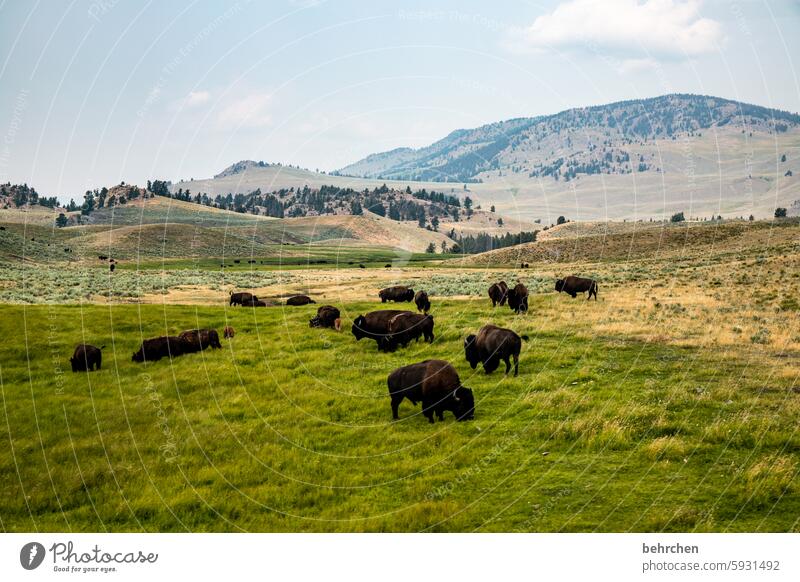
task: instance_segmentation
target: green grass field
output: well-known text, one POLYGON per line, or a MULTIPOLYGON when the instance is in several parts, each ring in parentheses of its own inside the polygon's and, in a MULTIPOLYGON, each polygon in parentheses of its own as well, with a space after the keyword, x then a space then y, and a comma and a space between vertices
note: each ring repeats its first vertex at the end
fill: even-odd
POLYGON ((342 304, 345 331, 308 329, 315 307, 259 309, 149 305, 75 306, 0 306, 0 389, 0 530, 14 531, 800 531, 796 377, 778 374, 764 362, 732 351, 641 340, 631 334, 600 332, 589 322, 593 311, 617 312, 613 296, 591 304, 547 293, 533 296, 529 315, 515 318, 507 308, 493 311, 486 300, 435 300, 436 341, 388 354, 379 354, 373 341, 356 342, 348 328, 355 315, 378 307, 376 303, 342 304), (395 367, 433 357, 451 360, 476 397, 476 420, 457 424, 448 412, 444 422, 431 425, 406 401, 400 407, 401 420, 392 423, 385 377, 395 367), (470 370, 462 355, 463 336, 490 321, 531 335, 522 352, 519 378, 470 370), (141 339, 199 326, 220 328, 232 324, 238 335, 221 349, 143 365, 130 360, 141 339), (75 343, 106 344, 102 372, 72 374, 68 360, 75 343))

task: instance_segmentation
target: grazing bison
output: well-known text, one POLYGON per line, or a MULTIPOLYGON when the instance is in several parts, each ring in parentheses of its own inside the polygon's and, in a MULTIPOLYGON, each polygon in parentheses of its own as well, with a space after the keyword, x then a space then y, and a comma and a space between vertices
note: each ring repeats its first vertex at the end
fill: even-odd
POLYGON ((153 361, 157 361, 165 357, 173 358, 182 355, 184 342, 177 336, 163 336, 144 340, 140 348, 132 357, 132 361, 136 362, 153 361))
POLYGON ((98 255, 98 259, 102 261, 104 261, 108 259, 108 256, 104 255, 98 255))
POLYGON ((249 302, 253 299, 257 299, 254 295, 248 292, 239 292, 235 293, 231 291, 230 294, 230 299, 229 306, 238 305, 244 306, 245 302, 249 302))
POLYGON ((209 347, 217 349, 222 347, 220 343, 217 331, 212 329, 195 329, 181 332, 178 337, 182 340, 182 353, 193 353, 201 351, 209 347))
POLYGON ((462 386, 457 372, 448 362, 441 360, 425 360, 425 361, 398 368, 389 375, 387 382, 390 395, 393 419, 398 420, 398 408, 403 399, 408 398, 414 405, 422 401, 422 413, 430 423, 434 423, 434 412, 441 422, 445 411, 452 411, 458 421, 474 419, 474 396, 471 389, 462 386))
POLYGON ((426 315, 410 312, 404 312, 396 315, 389 320, 387 328, 387 335, 378 342, 380 347, 387 351, 394 351, 399 344, 405 347, 412 341, 418 340, 423 335, 426 342, 431 343, 434 339, 434 320, 432 315, 426 315))
POLYGON ((510 358, 514 359, 514 376, 518 376, 518 365, 521 348, 521 340, 528 340, 527 336, 521 336, 510 330, 491 325, 486 325, 480 329, 477 335, 470 334, 465 340, 464 345, 466 359, 474 370, 479 362, 481 362, 487 375, 497 369, 501 360, 506 364, 506 375, 511 369, 510 358))
POLYGON ((596 281, 592 279, 573 276, 569 276, 564 279, 557 280, 555 286, 555 290, 559 292, 564 292, 568 294, 573 298, 577 297, 577 293, 581 293, 588 292, 587 300, 590 300, 593 295, 597 302, 597 297, 598 285, 596 281))
POLYGON ((396 286, 383 289, 379 292, 379 296, 382 302, 384 303, 388 301, 401 302, 410 302, 414 300, 415 294, 413 289, 405 286, 396 286))
POLYGON ((87 344, 78 344, 75 349, 72 357, 70 361, 73 372, 77 372, 97 370, 101 370, 102 358, 102 349, 106 346, 97 347, 87 344))
POLYGON ((528 290, 522 283, 518 283, 513 289, 509 289, 508 294, 508 303, 510 308, 516 313, 527 312, 528 308, 528 290))
POLYGON ((423 290, 419 290, 414 297, 414 301, 416 305, 418 310, 424 312, 422 313, 427 314, 430 309, 430 302, 428 294, 423 290))
POLYGON ((412 313, 408 311, 396 310, 381 310, 379 311, 370 312, 365 315, 360 315, 354 320, 351 331, 359 342, 362 338, 374 339, 377 343, 380 350, 386 349, 386 338, 388 334, 388 328, 390 320, 395 316, 402 313, 412 313))
POLYGON ((334 306, 324 305, 318 308, 316 316, 310 320, 309 327, 334 328, 338 331, 340 330, 340 310, 334 306), (339 327, 337 327, 337 322, 339 322, 339 327))
POLYGON ((296 296, 289 297, 286 301, 286 305, 291 306, 300 306, 317 303, 309 297, 305 295, 294 295, 296 296))
POLYGON ((501 307, 505 305, 508 295, 509 288, 505 281, 501 281, 498 283, 493 283, 489 288, 488 293, 494 308, 498 303, 501 307))
POLYGON ((235 335, 235 329, 231 326, 225 326, 223 330, 223 335, 225 339, 232 339, 235 335))

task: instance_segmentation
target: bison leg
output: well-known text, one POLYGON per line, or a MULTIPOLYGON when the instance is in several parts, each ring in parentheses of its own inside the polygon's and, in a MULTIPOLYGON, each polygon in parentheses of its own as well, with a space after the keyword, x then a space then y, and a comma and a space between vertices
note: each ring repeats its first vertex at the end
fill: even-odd
POLYGON ((570 295, 573 299, 576 298, 577 295, 576 292, 571 292, 570 295))
POLYGON ((510 371, 511 367, 510 359, 507 355, 504 360, 505 362, 506 368, 505 373, 507 376, 510 371))
POLYGON ((514 377, 518 377, 518 372, 519 354, 513 354, 514 364, 514 377))
POLYGON ((391 401, 391 406, 392 410, 393 420, 398 420, 399 418, 398 412, 399 406, 403 399, 403 396, 397 397, 393 395, 391 401))
POLYGON ((98 353, 98 357, 96 363, 96 370, 98 370, 98 372, 101 368, 102 359, 102 355, 98 353))
POLYGON ((427 418, 429 423, 434 424, 434 410, 435 404, 428 401, 422 400, 422 411, 423 415, 427 418))

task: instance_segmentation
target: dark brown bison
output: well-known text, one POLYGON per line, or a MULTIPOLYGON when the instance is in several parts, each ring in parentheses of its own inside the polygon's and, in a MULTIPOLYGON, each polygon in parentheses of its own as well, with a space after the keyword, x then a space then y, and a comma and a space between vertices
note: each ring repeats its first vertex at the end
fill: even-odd
POLYGON ((305 295, 294 295, 296 296, 289 297, 286 301, 286 305, 291 306, 300 306, 317 303, 309 297, 305 295))
POLYGON ((182 353, 193 353, 201 351, 209 347, 220 349, 221 345, 217 331, 212 329, 195 329, 181 332, 178 337, 182 340, 182 353))
POLYGON ((477 335, 470 334, 465 340, 464 345, 466 359, 474 370, 479 362, 483 364, 484 370, 488 374, 497 369, 501 360, 506 364, 506 375, 511 370, 510 358, 514 359, 514 376, 518 376, 518 365, 522 339, 527 340, 527 336, 521 336, 510 330, 491 325, 486 325, 480 329, 477 335))
POLYGON ((136 362, 153 361, 157 361, 165 357, 173 358, 182 355, 184 343, 179 336, 163 336, 144 340, 140 348, 132 357, 132 361, 136 362))
POLYGON ((359 315, 354 321, 351 330, 358 341, 364 338, 372 339, 376 341, 379 349, 384 350, 387 346, 385 341, 388 334, 388 328, 390 320, 395 316, 402 313, 412 313, 408 311, 396 310, 382 310, 378 311, 370 312, 365 315, 359 315))
POLYGON ((413 289, 405 286, 396 286, 383 289, 379 292, 379 296, 382 302, 384 303, 388 301, 401 302, 410 302, 414 300, 415 294, 413 289))
POLYGON ((428 294, 423 290, 421 290, 416 293, 414 297, 414 301, 416 305, 418 310, 423 312, 423 313, 427 314, 430 309, 430 302, 428 294))
POLYGON ((404 312, 396 315, 389 320, 387 328, 387 335, 379 342, 379 346, 386 351, 394 351, 398 345, 405 347, 412 341, 418 340, 422 336, 430 344, 434 339, 434 320, 432 315, 427 315, 410 312, 404 312))
POLYGON ((229 306, 238 305, 244 306, 246 301, 247 302, 251 301, 255 296, 248 292, 239 292, 235 293, 231 291, 230 294, 230 299, 229 306))
POLYGON ((509 288, 505 281, 501 281, 493 284, 489 287, 488 293, 494 308, 498 305, 503 306, 505 305, 508 295, 509 288))
POLYGON ((70 361, 73 372, 77 372, 97 370, 101 370, 102 358, 102 349, 106 346, 97 347, 87 344, 79 344, 76 347, 70 361))
POLYGON ((587 301, 594 297, 597 302, 597 297, 598 285, 596 281, 592 279, 573 276, 569 276, 564 279, 557 280, 555 286, 555 290, 559 292, 564 292, 568 294, 573 298, 577 297, 577 293, 581 293, 588 292, 587 301))
POLYGON ((245 300, 240 304, 244 307, 265 307, 267 306, 266 302, 259 300, 256 296, 252 296, 248 299, 245 300))
POLYGON ((223 335, 225 339, 232 339, 235 335, 235 329, 231 326, 225 326, 223 330, 223 335))
POLYGON ((434 423, 434 412, 441 422, 445 411, 452 411, 458 421, 474 419, 474 396, 471 389, 462 386, 458 374, 452 365, 442 360, 425 360, 425 361, 398 368, 389 375, 387 382, 390 396, 393 419, 398 420, 398 408, 404 398, 408 398, 416 407, 417 402, 422 402, 422 413, 430 423, 434 423))
POLYGON ((310 327, 333 328, 340 330, 336 326, 336 322, 340 320, 340 310, 334 306, 324 305, 318 308, 316 316, 310 320, 309 325, 310 327))
POLYGON ((527 312, 528 308, 528 290, 522 283, 518 283, 513 289, 509 289, 508 294, 508 303, 510 308, 516 313, 527 312))

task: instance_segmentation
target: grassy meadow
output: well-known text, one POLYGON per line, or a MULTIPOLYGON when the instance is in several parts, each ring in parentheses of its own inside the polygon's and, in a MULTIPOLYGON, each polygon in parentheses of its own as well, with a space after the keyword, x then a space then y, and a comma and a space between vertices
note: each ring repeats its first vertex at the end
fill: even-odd
MULTIPOLYGON (((8 531, 800 531, 800 384, 800 245, 800 223, 794 219, 775 224, 730 222, 679 226, 627 225, 567 225, 549 231, 538 243, 452 260, 413 254, 392 262, 385 249, 365 250, 366 270, 339 259, 334 264, 299 262, 285 270, 274 264, 244 264, 222 269, 209 257, 143 262, 134 270, 123 261, 113 275, 91 256, 76 255, 74 262, 4 262, 0 271, 0 479, 0 529, 8 531), (392 423, 386 378, 396 367, 428 358, 449 359, 476 396, 475 421, 429 424, 407 400, 400 406, 400 420, 392 423), (358 314, 381 308, 375 291, 389 284, 410 284, 431 293, 437 339, 384 355, 369 340, 355 341, 348 328, 358 314), (526 335, 517 378, 471 370, 463 357, 462 338, 490 321, 526 335), (142 339, 197 327, 221 328, 227 324, 238 332, 223 348, 142 365, 130 360, 142 339), (252 289, 265 299, 304 291, 343 310, 343 332, 308 328, 317 307, 228 308, 227 295, 231 288, 252 289), (532 294, 529 314, 515 317, 507 308, 492 309, 485 292, 489 281, 526 282, 532 294), (553 278, 568 273, 598 277, 600 302, 553 293, 553 278), (72 374, 68 359, 77 342, 106 345, 101 372, 72 374)), ((335 257, 335 244, 318 247, 335 257)))
MULTIPOLYGON (((782 376, 755 358, 592 331, 592 312, 608 310, 611 297, 597 304, 549 294, 533 297, 530 315, 518 318, 505 308, 493 311, 486 300, 439 300, 434 306, 437 340, 391 354, 379 354, 373 341, 356 342, 349 333, 307 328, 315 307, 259 309, 157 305, 3 306, 0 330, 8 339, 1 348, 2 414, 0 516, 7 531, 798 531, 800 510, 797 482, 799 440, 795 377, 782 376), (432 427, 408 401, 401 405, 401 420, 392 423, 385 377, 398 365, 431 357, 450 359, 476 395, 476 420, 457 424, 450 415, 432 427), (527 334, 518 378, 470 370, 460 350, 464 335, 490 320, 527 334), (238 335, 220 349, 142 365, 129 360, 141 339, 193 327, 234 325, 238 335), (79 340, 106 346, 102 372, 73 375, 66 358, 79 340), (568 310, 570 318, 547 317, 568 310)), ((362 302, 343 305, 346 322, 376 305, 362 302)))

